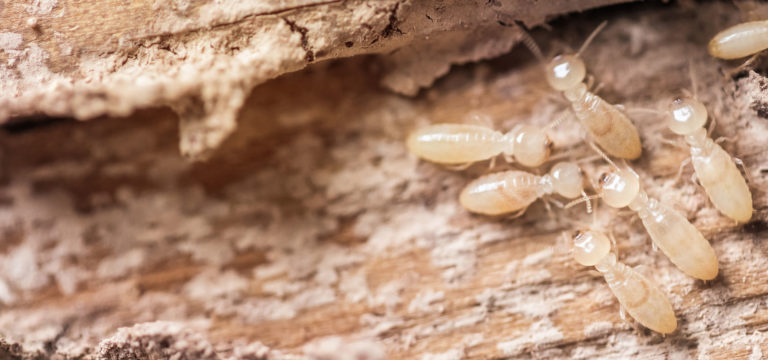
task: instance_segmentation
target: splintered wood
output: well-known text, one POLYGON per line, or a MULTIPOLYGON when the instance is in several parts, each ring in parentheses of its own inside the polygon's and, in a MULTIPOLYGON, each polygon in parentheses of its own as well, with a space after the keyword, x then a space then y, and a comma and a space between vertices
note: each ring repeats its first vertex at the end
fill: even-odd
MULTIPOLYGON (((693 279, 676 268, 651 242, 638 217, 599 203, 596 223, 581 205, 549 214, 542 202, 534 202, 520 218, 511 219, 469 214, 458 202, 462 188, 490 170, 484 161, 458 172, 416 158, 405 148, 408 133, 434 123, 471 123, 477 118, 490 118, 489 128, 505 133, 522 123, 544 128, 569 106, 553 97, 540 63, 521 45, 497 59, 456 68, 413 98, 398 95, 377 86, 388 73, 377 57, 359 57, 320 63, 256 86, 239 113, 237 128, 205 162, 191 163, 178 153, 179 120, 171 108, 144 109, 124 118, 100 118, 86 123, 67 120, 5 126, 1 137, 0 236, 0 357, 44 359, 55 355, 70 358, 320 359, 663 358, 760 359, 767 353, 768 239, 768 81, 756 71, 724 76, 737 65, 713 59, 707 53, 707 41, 720 30, 743 20, 731 3, 703 3, 691 9, 659 4, 629 5, 571 16, 551 23, 552 31, 533 31, 533 36, 548 54, 579 45, 603 19, 609 23, 582 56, 588 70, 603 86, 599 93, 608 103, 661 110, 684 88, 689 88, 688 59, 695 64, 699 99, 718 120, 712 137, 728 136, 723 148, 746 163, 755 212, 750 223, 738 224, 718 212, 703 189, 691 181, 692 168, 686 167, 679 182, 674 178, 690 151, 669 128, 665 118, 651 114, 632 116, 643 143, 643 157, 630 163, 647 194, 684 215, 710 241, 720 263, 719 276, 708 282, 693 279), (618 303, 600 274, 575 262, 561 232, 594 226, 617 239, 617 260, 659 286, 677 315, 677 330, 664 337, 620 320, 618 303)), ((578 161, 586 178, 593 179, 612 169, 594 156, 577 121, 568 119, 547 134, 554 144, 551 162, 530 171, 543 176, 556 161, 578 161)), ((512 169, 499 161, 494 172, 512 169)))

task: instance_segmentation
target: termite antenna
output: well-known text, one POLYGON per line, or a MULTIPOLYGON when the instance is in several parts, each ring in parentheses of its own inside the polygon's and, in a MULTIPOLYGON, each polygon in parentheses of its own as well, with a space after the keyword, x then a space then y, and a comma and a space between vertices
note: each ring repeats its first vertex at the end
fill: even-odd
POLYGON ((591 202, 588 195, 587 194, 584 190, 581 191, 582 197, 586 203, 587 211, 588 214, 593 214, 591 202))
POLYGON ((584 42, 577 53, 576 52, 576 56, 580 56, 586 49, 597 35, 598 33, 604 29, 607 24, 607 21, 603 21, 588 37, 584 42))
POLYGON ((593 150, 595 151, 607 162, 615 169, 620 171, 620 169, 603 151, 599 149, 595 143, 591 141, 589 143, 593 150))
POLYGON ((527 32, 523 26, 519 25, 517 27, 521 33, 521 37, 520 41, 525 45, 542 64, 546 63, 546 59, 543 54, 540 48, 535 41, 531 35, 527 32))
POLYGON ((598 221, 597 216, 597 210, 599 202, 598 199, 595 199, 595 203, 592 214, 592 220, 593 226, 597 226, 596 225, 598 221))
POLYGON ((546 129, 553 129, 560 125, 564 120, 571 117, 572 115, 570 111, 564 111, 557 115, 557 116, 552 122, 545 126, 546 129))
POLYGON ((633 107, 631 108, 626 108, 625 111, 627 113, 642 113, 654 115, 663 115, 664 113, 665 112, 652 108, 637 107, 633 107))
POLYGON ((599 194, 586 196, 586 194, 584 194, 585 196, 579 199, 574 200, 570 202, 564 206, 564 209, 567 209, 579 204, 583 202, 588 202, 593 199, 597 199, 603 196, 599 194))
POLYGON ((693 97, 694 99, 698 100, 697 84, 695 74, 693 67, 693 61, 689 58, 688 65, 689 75, 691 82, 693 97))

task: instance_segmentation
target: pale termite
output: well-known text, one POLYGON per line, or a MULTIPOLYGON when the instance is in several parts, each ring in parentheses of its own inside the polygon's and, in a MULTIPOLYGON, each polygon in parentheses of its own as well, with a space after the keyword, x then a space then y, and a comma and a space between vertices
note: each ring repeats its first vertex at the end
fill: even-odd
POLYGON ((460 165, 490 159, 502 154, 509 163, 515 161, 523 166, 532 167, 539 166, 548 160, 552 149, 552 143, 543 130, 531 125, 518 125, 509 132, 505 134, 485 126, 465 124, 449 124, 445 123, 428 126, 417 130, 410 135, 407 141, 407 146, 410 152, 421 158, 437 163, 449 165, 460 165))
MULTIPOLYGON (((641 141, 637 129, 627 116, 615 106, 607 102, 599 96, 590 91, 584 81, 586 74, 586 68, 581 55, 600 30, 607 24, 604 22, 594 30, 576 54, 558 55, 545 65, 545 72, 547 81, 552 88, 563 93, 566 99, 570 102, 573 112, 591 138, 608 154, 616 157, 630 160, 640 158, 642 151, 641 141)), ((543 63, 544 58, 538 47, 529 35, 524 33, 524 42, 543 63)))
POLYGON ((611 247, 611 242, 606 235, 601 232, 592 230, 577 231, 572 239, 574 244, 573 257, 580 264, 586 266, 594 266, 604 277, 611 291, 616 297, 624 310, 633 318, 644 326, 654 331, 664 334, 672 333, 677 328, 677 320, 668 298, 653 282, 635 270, 618 261, 616 255, 610 251, 611 247))
POLYGON ((740 223, 748 222, 752 216, 753 208, 751 192, 744 178, 737 168, 733 158, 719 145, 708 136, 707 131, 704 127, 708 114, 706 107, 693 97, 677 98, 671 103, 668 113, 668 126, 675 133, 683 136, 690 147, 691 159, 696 175, 715 207, 723 214, 740 223))
POLYGON ((460 204, 470 211, 476 213, 490 215, 497 215, 515 212, 522 214, 529 205, 543 196, 555 193, 569 199, 574 199, 580 196, 586 197, 583 187, 583 179, 581 169, 573 162, 560 162, 553 166, 549 173, 542 176, 538 176, 524 171, 513 170, 489 174, 481 177, 473 181, 464 188, 460 195, 460 204))
POLYGON ((724 30, 715 35, 708 44, 708 52, 714 57, 724 59, 738 59, 758 53, 768 48, 768 21, 755 21, 738 24, 724 30))

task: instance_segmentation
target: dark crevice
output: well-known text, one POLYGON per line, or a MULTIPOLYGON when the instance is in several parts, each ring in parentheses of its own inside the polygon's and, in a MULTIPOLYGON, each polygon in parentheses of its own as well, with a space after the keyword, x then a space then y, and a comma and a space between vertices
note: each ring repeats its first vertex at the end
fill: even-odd
POLYGON ((296 32, 300 34, 301 38, 301 46, 305 53, 305 58, 308 62, 312 62, 315 58, 315 54, 309 42, 307 32, 308 34, 308 29, 297 24, 293 21, 289 20, 286 18, 282 18, 289 26, 292 32, 296 32))
POLYGON ((389 21, 388 25, 383 29, 381 33, 382 37, 386 38, 396 33, 401 35, 404 34, 401 29, 399 29, 398 25, 400 21, 397 17, 397 12, 401 3, 399 2, 394 5, 394 7, 390 12, 389 21))
POLYGON ((60 117, 31 116, 20 118, 12 119, 5 123, 0 125, 0 129, 4 130, 10 134, 16 134, 34 130, 69 121, 74 121, 73 119, 60 117))
POLYGON ((751 109, 755 111, 759 117, 766 119, 768 119, 768 104, 765 103, 760 101, 756 101, 751 104, 751 109))

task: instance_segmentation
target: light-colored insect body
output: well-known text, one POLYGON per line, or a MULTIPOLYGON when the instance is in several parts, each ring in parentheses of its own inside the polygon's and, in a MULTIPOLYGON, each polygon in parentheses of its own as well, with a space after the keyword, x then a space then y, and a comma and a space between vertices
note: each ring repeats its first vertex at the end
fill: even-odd
POLYGON ((664 334, 672 333, 676 329, 677 321, 672 307, 667 297, 655 284, 638 272, 622 263, 617 261, 616 256, 610 252, 611 242, 603 233, 591 230, 578 231, 573 238, 574 246, 573 255, 576 261, 585 266, 594 266, 604 277, 609 287, 627 313, 644 326, 654 331, 664 334))
POLYGON ((592 139, 609 154, 616 157, 626 159, 635 159, 641 157, 642 147, 638 132, 634 125, 625 114, 592 92, 588 91, 585 84, 580 83, 564 92, 565 97, 570 101, 575 115, 592 139))
POLYGON ((693 277, 704 280, 714 279, 718 273, 718 262, 714 251, 710 244, 694 226, 683 216, 676 211, 660 203, 655 199, 649 198, 639 185, 639 179, 635 173, 630 170, 618 170, 602 174, 599 180, 601 196, 608 205, 617 208, 627 206, 638 214, 646 230, 655 244, 680 270, 693 277))
POLYGON ((483 126, 464 124, 435 124, 415 131, 408 137, 407 146, 412 153, 424 159, 441 164, 462 164, 485 160, 501 154, 516 161, 524 166, 533 167, 539 166, 548 160, 552 149, 552 143, 543 131, 536 127, 528 125, 519 125, 507 134, 483 126))
MULTIPOLYGON (((595 142, 601 146, 607 153, 613 156, 630 160, 640 158, 642 151, 642 147, 637 129, 627 116, 614 106, 595 94, 589 91, 584 81, 586 77, 586 67, 580 56, 601 29, 607 24, 603 22, 587 39, 576 54, 568 54, 556 56, 545 64, 545 73, 547 81, 552 88, 563 93, 571 104, 577 118, 595 142)), ((544 61, 544 57, 532 38, 527 36, 522 40, 540 60, 544 61)))
POLYGON ((557 193, 564 197, 573 199, 583 195, 583 180, 580 168, 573 163, 562 162, 555 165, 548 175, 539 176, 523 171, 512 170, 485 175, 473 181, 464 188, 459 197, 461 205, 471 212, 488 215, 499 215, 524 210, 532 203, 542 196, 557 193))
POLYGON ((674 100, 669 111, 669 126, 672 131, 683 136, 690 147, 692 163, 697 177, 714 205, 720 212, 738 222, 744 223, 750 220, 753 212, 752 196, 747 184, 730 155, 709 137, 704 127, 707 117, 707 111, 703 104, 692 98, 674 100))
POLYGON ((755 54, 768 48, 768 21, 754 21, 739 24, 724 30, 715 35, 708 45, 708 50, 711 56, 723 59, 737 59, 755 54))

